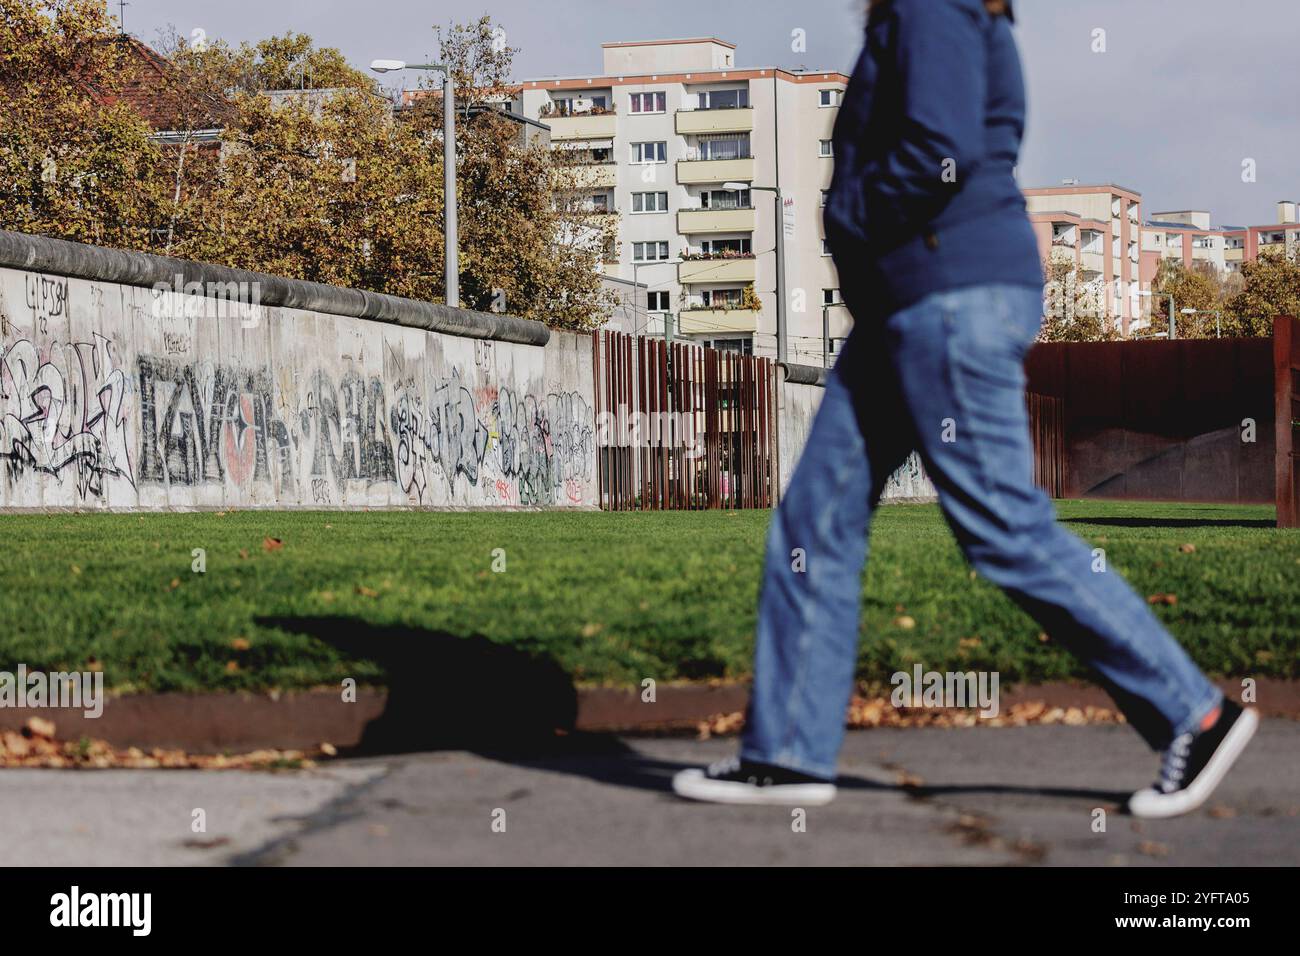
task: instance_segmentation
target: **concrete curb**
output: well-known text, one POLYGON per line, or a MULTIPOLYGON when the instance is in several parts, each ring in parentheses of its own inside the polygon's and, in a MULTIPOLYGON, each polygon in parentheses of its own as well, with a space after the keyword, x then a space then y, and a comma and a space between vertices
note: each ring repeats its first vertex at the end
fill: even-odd
MULTIPOLYGON (((275 694, 231 693, 175 693, 135 695, 110 699, 99 719, 88 719, 79 711, 50 708, 0 710, 0 729, 18 730, 33 716, 54 722, 60 740, 75 740, 85 737, 107 741, 116 748, 181 749, 194 754, 251 751, 261 749, 311 749, 326 741, 344 752, 362 747, 368 728, 384 716, 389 696, 383 688, 361 688, 354 703, 343 703, 338 690, 323 689, 275 694)), ((642 702, 639 691, 608 688, 579 689, 573 730, 588 732, 647 732, 689 727, 716 714, 742 712, 749 698, 746 684, 718 685, 671 685, 658 687, 655 703, 642 702)), ((1100 688, 1082 684, 1055 683, 1020 687, 1000 695, 1004 710, 1017 703, 1040 701, 1055 707, 1115 706, 1100 688)), ((1257 682, 1258 706, 1264 716, 1300 719, 1300 681, 1261 678, 1257 682)), ((1222 680, 1217 684, 1234 697, 1240 693, 1240 681, 1222 680)), ((550 733, 550 727, 528 729, 550 733)))

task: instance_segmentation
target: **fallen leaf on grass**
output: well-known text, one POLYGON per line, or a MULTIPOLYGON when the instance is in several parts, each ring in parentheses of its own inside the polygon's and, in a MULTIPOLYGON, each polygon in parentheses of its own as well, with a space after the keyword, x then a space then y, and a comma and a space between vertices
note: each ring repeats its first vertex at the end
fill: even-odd
POLYGON ((1194 544, 1189 543, 1185 543, 1179 546, 1179 551, 1186 554, 1193 553, 1197 550, 1194 544))
POLYGON ((1169 606, 1176 605, 1178 600, 1176 595, 1171 593, 1158 593, 1148 596, 1147 600, 1148 604, 1154 605, 1161 604, 1169 606))
POLYGON ((265 537, 262 544, 263 550, 269 552, 281 550, 283 547, 283 542, 280 538, 265 537))
POLYGON ((895 618, 893 622, 894 626, 906 630, 915 629, 916 623, 915 619, 907 615, 903 615, 895 618))
POLYGON ((363 585, 358 585, 355 590, 358 595, 370 598, 377 598, 380 596, 378 591, 363 585))
POLYGON ((230 642, 230 646, 233 650, 240 651, 246 651, 250 649, 251 645, 250 641, 246 638, 241 636, 233 638, 230 642))

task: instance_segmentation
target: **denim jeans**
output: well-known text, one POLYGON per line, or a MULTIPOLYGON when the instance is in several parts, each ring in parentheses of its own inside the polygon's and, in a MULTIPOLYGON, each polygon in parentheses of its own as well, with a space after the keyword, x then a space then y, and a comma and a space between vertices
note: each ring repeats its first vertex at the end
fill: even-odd
POLYGON ((800 459, 769 529, 757 630, 754 682, 742 747, 743 757, 833 779, 855 673, 862 587, 870 519, 887 479, 915 448, 937 490, 942 511, 969 563, 1027 611, 1052 638, 1085 662, 1150 746, 1162 748, 1176 735, 1196 727, 1222 697, 1115 570, 1095 571, 1092 550, 1057 523, 1051 499, 1032 482, 1033 452, 1026 405, 1023 361, 1041 323, 1041 291, 1028 286, 984 285, 935 294, 887 317, 858 321, 831 373, 800 459))

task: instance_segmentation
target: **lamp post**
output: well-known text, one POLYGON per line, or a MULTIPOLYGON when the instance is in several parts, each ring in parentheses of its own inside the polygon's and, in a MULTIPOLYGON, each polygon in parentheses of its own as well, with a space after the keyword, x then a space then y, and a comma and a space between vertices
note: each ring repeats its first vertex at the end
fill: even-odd
POLYGON ((1181 310, 1181 314, 1188 315, 1211 314, 1215 316, 1216 328, 1216 338, 1221 337, 1221 310, 1202 310, 1186 307, 1181 310))
POLYGON ((1172 341, 1175 337, 1175 308, 1173 295, 1169 293, 1159 293, 1148 290, 1143 290, 1138 292, 1139 297, 1151 298, 1164 297, 1168 299, 1169 305, 1169 321, 1167 337, 1172 341))
POLYGON ((731 190, 744 190, 772 192, 775 198, 775 214, 776 236, 775 252, 776 258, 776 278, 775 289, 777 302, 776 319, 777 361, 785 364, 787 360, 785 269, 785 255, 783 219, 783 196, 780 188, 775 186, 757 186, 749 183, 728 181, 723 183, 724 188, 731 190))
POLYGON ((375 59, 370 66, 371 71, 382 73, 407 69, 440 72, 443 76, 444 144, 444 195, 445 301, 448 306, 459 308, 458 243, 455 148, 454 83, 450 65, 442 63, 408 63, 398 60, 375 59))

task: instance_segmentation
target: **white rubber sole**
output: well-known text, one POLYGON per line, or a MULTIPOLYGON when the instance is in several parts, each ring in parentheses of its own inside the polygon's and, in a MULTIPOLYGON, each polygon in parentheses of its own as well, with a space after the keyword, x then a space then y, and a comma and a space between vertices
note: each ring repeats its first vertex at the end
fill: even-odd
POLYGON ((677 795, 687 799, 724 804, 743 805, 818 806, 830 803, 836 796, 836 786, 832 783, 775 785, 763 787, 742 783, 710 779, 702 769, 689 769, 677 773, 673 779, 673 790, 677 795))
POLYGON ((1130 798, 1128 810, 1132 816, 1149 819, 1169 818, 1185 814, 1198 808, 1209 798, 1243 751, 1257 730, 1259 719, 1255 709, 1245 709, 1197 778, 1188 788, 1173 794, 1165 794, 1151 787, 1137 792, 1130 798))

